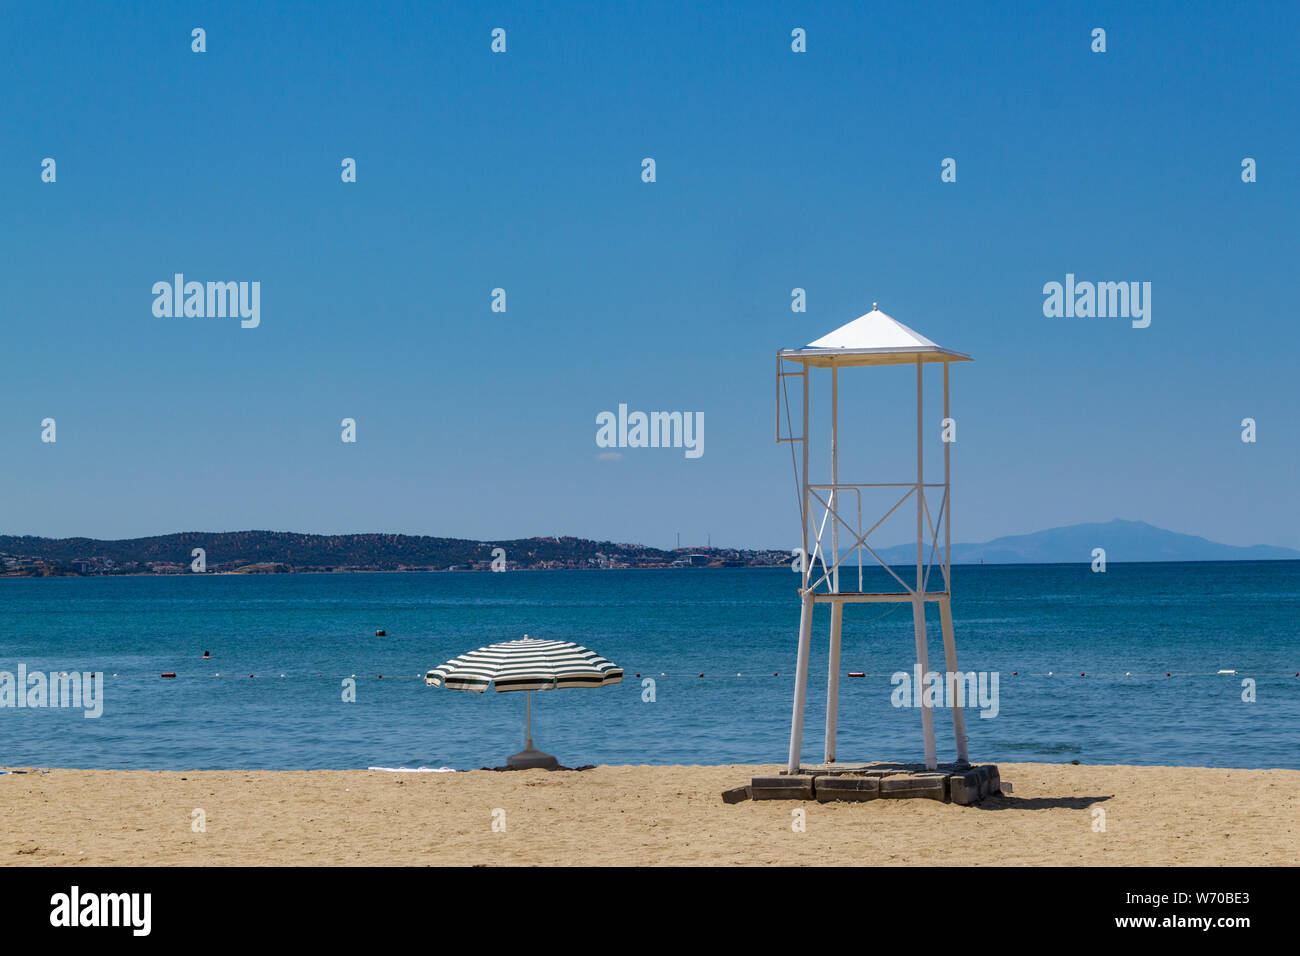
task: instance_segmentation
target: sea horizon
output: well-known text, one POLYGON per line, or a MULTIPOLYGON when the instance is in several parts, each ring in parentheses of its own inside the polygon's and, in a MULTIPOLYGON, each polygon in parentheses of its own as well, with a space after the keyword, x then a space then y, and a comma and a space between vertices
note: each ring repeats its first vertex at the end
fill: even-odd
MULTIPOLYGON (((433 574, 437 575, 494 573, 490 568, 415 568, 377 569, 350 568, 330 570, 314 568, 267 572, 256 572, 233 570, 208 570, 202 573, 207 577, 255 577, 285 575, 320 576, 394 574, 401 575, 433 574)), ((687 570, 694 572, 788 570, 786 562, 771 564, 758 564, 733 567, 713 565, 686 568, 667 565, 628 567, 552 568, 544 567, 511 568, 509 573, 516 574, 650 572, 663 572, 687 570)), ((1233 558, 1212 560, 1109 560, 1107 566, 1254 564, 1300 564, 1300 558, 1233 558)), ((11 580, 20 581, 43 580, 64 577, 103 578, 186 578, 196 576, 188 572, 131 571, 99 575, 0 575, 0 582, 11 580)), ((1075 561, 1013 562, 965 562, 953 560, 952 567, 1018 568, 1088 566, 1088 562, 1075 561)), ((886 565, 896 570, 915 570, 915 564, 891 563, 886 565)), ((841 564, 841 573, 856 569, 858 565, 841 564)))

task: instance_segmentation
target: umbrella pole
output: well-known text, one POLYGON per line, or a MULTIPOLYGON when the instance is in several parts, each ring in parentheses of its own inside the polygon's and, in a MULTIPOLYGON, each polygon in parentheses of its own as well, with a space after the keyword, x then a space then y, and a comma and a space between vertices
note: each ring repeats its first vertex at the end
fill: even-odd
POLYGON ((555 757, 535 750, 531 734, 531 689, 526 694, 526 742, 525 749, 519 753, 512 755, 507 761, 507 766, 517 769, 537 768, 542 769, 554 769, 559 765, 555 757))

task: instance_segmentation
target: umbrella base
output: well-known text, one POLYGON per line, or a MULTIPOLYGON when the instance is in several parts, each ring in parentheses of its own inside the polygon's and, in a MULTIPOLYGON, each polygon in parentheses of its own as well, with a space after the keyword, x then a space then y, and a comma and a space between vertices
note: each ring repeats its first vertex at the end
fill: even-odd
POLYGON ((555 757, 535 749, 529 748, 510 756, 507 761, 507 766, 513 769, 545 769, 549 770, 558 768, 558 762, 555 757))

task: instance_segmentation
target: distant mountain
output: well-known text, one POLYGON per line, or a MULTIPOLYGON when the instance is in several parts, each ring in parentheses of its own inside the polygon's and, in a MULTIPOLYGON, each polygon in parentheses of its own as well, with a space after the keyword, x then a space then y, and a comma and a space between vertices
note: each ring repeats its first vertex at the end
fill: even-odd
MULTIPOLYGON (((1155 527, 1145 522, 1116 519, 1110 522, 1077 524, 1020 535, 1000 537, 982 544, 952 544, 952 564, 1051 563, 1091 562, 1093 548, 1105 548, 1107 562, 1216 561, 1235 560, 1300 560, 1300 550, 1266 545, 1236 546, 1214 542, 1202 537, 1178 533, 1155 527)), ((915 544, 909 544, 877 550, 881 557, 891 564, 905 564, 915 561, 915 544)))

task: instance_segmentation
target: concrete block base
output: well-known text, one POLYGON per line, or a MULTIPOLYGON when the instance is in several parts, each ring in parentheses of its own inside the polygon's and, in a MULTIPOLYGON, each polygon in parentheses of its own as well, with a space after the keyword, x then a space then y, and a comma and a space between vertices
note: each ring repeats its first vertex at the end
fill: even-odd
POLYGON ((779 799, 789 799, 810 800, 814 798, 813 782, 814 778, 810 775, 781 775, 754 777, 749 789, 753 800, 779 799))
POLYGON ((1002 794, 1002 786, 997 765, 941 764, 933 772, 918 764, 876 762, 862 765, 824 765, 800 768, 799 774, 754 777, 750 785, 726 791, 723 795, 724 802, 734 803, 750 798, 757 800, 779 799, 816 800, 820 802, 863 801, 878 799, 928 799, 961 805, 972 805, 989 796, 1002 794))

